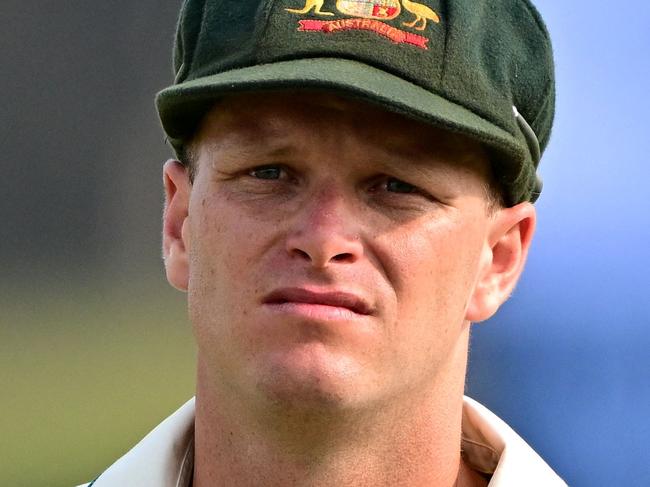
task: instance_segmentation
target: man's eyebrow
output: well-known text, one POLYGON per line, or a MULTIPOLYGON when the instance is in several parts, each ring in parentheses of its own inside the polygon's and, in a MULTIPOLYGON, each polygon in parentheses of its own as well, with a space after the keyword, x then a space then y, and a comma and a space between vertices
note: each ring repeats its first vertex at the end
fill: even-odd
POLYGON ((246 155, 249 157, 262 157, 270 162, 276 162, 289 159, 296 156, 299 153, 296 147, 289 143, 282 143, 278 142, 278 143, 248 145, 238 148, 237 152, 241 155, 246 155))
POLYGON ((270 150, 263 150, 268 157, 280 159, 287 158, 296 154, 296 147, 290 144, 285 143, 276 147, 270 148, 270 150))
POLYGON ((442 138, 440 134, 434 133, 424 132, 415 137, 409 137, 406 139, 402 137, 390 136, 382 141, 382 146, 390 153, 397 156, 418 161, 424 159, 448 158, 453 153, 463 153, 463 146, 462 141, 452 137, 442 138), (431 139, 431 143, 426 141, 431 139))
POLYGON ((220 160, 225 156, 227 160, 238 159, 236 160, 259 159, 261 164, 265 160, 271 162, 290 158, 294 156, 298 153, 298 148, 289 140, 282 136, 276 137, 269 133, 255 133, 255 131, 246 131, 234 134, 230 134, 218 141, 206 147, 207 151, 206 154, 210 159, 218 157, 212 161, 215 163, 220 160))
POLYGON ((401 141, 394 141, 388 140, 383 143, 379 156, 378 162, 387 168, 400 168, 404 169, 415 170, 423 175, 425 174, 438 173, 440 169, 444 167, 449 155, 443 150, 428 149, 420 143, 416 145, 401 141))
POLYGON ((430 154, 404 143, 392 143, 388 141, 383 145, 385 152, 399 160, 404 160, 415 163, 419 162, 426 158, 430 158, 430 154))
POLYGON ((231 147, 256 145, 260 142, 270 141, 279 143, 287 133, 274 124, 263 124, 255 121, 243 123, 239 121, 235 122, 229 121, 213 132, 211 137, 212 139, 209 144, 214 147, 231 147))
POLYGON ((459 166, 475 165, 488 159, 485 149, 479 145, 456 138, 450 138, 444 140, 438 139, 431 143, 421 140, 416 142, 387 139, 383 144, 387 152, 398 160, 405 161, 423 169, 438 166, 437 162, 446 165, 453 163, 459 166))

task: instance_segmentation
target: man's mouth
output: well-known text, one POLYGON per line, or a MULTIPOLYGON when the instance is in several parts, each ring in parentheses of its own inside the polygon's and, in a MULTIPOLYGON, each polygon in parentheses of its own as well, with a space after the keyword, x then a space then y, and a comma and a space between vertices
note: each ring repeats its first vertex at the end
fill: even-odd
POLYGON ((340 291, 315 291, 302 288, 289 287, 275 290, 270 293, 263 299, 263 303, 269 305, 300 304, 324 306, 328 306, 334 308, 343 308, 360 315, 368 315, 372 314, 372 309, 366 300, 352 293, 340 291))

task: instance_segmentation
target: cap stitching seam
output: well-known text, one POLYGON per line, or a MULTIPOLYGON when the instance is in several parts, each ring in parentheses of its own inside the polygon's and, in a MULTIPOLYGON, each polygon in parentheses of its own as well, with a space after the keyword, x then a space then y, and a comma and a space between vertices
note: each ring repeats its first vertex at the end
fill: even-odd
MULTIPOLYGON (((440 86, 445 78, 446 71, 448 64, 448 53, 449 33, 448 22, 444 22, 444 32, 443 55, 442 63, 439 78, 439 84, 440 86)), ((444 9, 441 9, 441 14, 446 19, 449 12, 448 7, 448 3, 449 2, 445 1, 440 3, 444 5, 444 9)))
POLYGON ((262 26, 258 26, 256 30, 259 35, 256 36, 255 43, 256 51, 255 57, 255 61, 259 64, 261 58, 260 54, 262 51, 261 47, 263 43, 262 40, 264 36, 263 36, 267 31, 270 22, 271 14, 276 3, 276 0, 272 0, 266 4, 264 8, 264 21, 262 26))
MULTIPOLYGON (((523 0, 524 6, 533 19, 542 36, 546 42, 545 43, 552 51, 552 47, 548 30, 541 18, 539 11, 527 0, 523 0)), ((543 105, 539 102, 549 96, 549 85, 553 85, 552 80, 548 80, 545 87, 536 98, 533 106, 540 108, 530 117, 532 123, 536 122, 541 114, 543 105)))
POLYGON ((198 39, 202 38, 206 28, 206 1, 204 0, 202 4, 201 17, 200 28, 197 34, 196 42, 192 51, 188 69, 188 73, 192 72, 194 68, 194 63, 196 59, 196 48, 198 44, 198 39))

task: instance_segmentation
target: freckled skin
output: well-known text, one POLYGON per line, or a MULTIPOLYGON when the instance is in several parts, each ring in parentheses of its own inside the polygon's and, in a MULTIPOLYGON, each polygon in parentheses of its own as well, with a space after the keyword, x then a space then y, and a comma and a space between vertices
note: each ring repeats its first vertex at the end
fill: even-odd
POLYGON ((485 206, 485 162, 478 146, 461 147, 463 141, 402 117, 341 100, 322 104, 305 95, 296 99, 234 98, 223 103, 206 118, 196 141, 198 170, 190 202, 190 311, 203 360, 243 395, 257 401, 276 400, 341 408, 369 407, 431 386, 468 325, 464 315, 477 274, 489 218, 485 206), (267 315, 260 305, 260 299, 276 287, 306 284, 339 287, 363 295, 377 309, 373 316, 345 326, 328 326, 267 315), (386 191, 373 184, 386 174, 422 188, 430 197, 386 191), (254 179, 246 171, 267 164, 284 164, 290 175, 279 181, 254 179), (303 254, 315 254, 311 260, 303 254))

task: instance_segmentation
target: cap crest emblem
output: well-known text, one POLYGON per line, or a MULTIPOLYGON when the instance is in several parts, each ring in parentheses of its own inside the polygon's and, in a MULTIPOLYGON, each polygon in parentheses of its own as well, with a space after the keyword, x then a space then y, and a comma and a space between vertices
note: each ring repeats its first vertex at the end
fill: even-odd
MULTIPOLYGON (((342 31, 355 30, 370 31, 387 38, 397 44, 409 44, 426 50, 429 39, 420 35, 405 31, 383 22, 397 18, 401 14, 403 9, 413 15, 414 19, 410 22, 401 22, 405 27, 424 32, 430 19, 434 23, 440 23, 440 17, 436 12, 426 5, 408 0, 336 0, 336 8, 341 15, 352 17, 329 21, 312 19, 299 21, 298 30, 302 32, 315 31, 329 34, 342 31)), ((298 9, 292 8, 285 8, 287 12, 304 15, 309 14, 320 16, 334 16, 338 14, 323 9, 325 0, 305 0, 303 7, 298 9)))

